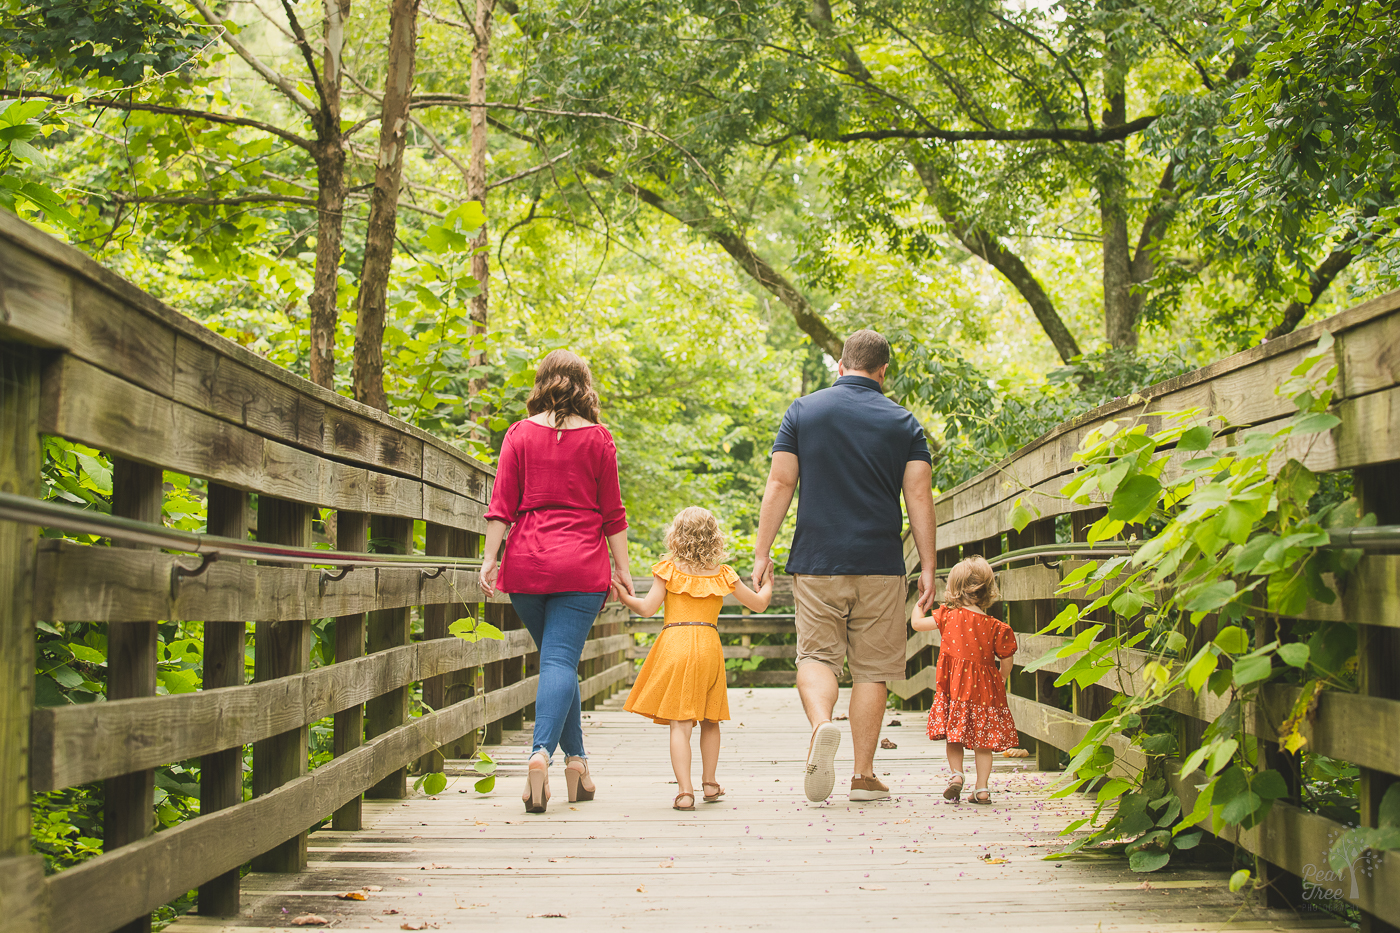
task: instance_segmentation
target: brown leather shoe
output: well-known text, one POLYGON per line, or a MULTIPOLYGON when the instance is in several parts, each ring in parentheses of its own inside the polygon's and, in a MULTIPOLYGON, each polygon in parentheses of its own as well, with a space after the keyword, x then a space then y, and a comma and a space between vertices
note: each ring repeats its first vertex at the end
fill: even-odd
POLYGON ((890 789, 874 776, 859 776, 852 777, 849 799, 853 801, 865 801, 890 798, 890 789))

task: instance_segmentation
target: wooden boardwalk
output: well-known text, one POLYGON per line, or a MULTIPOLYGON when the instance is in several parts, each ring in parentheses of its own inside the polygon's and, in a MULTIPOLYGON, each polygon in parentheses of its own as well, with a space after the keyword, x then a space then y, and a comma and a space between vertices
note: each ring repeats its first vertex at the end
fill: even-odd
MULTIPOLYGON (((997 758, 992 807, 949 806, 939 796, 947 773, 941 745, 925 738, 923 713, 890 714, 904 724, 884 730, 899 749, 882 751, 876 762, 895 794, 890 801, 848 804, 843 779, 827 805, 809 805, 801 793, 800 772, 807 734, 793 689, 731 690, 734 721, 725 726, 720 775, 729 792, 724 801, 681 814, 668 807, 673 793, 663 728, 621 710, 621 694, 584 723, 600 792, 596 801, 569 805, 557 766, 550 811, 543 816, 526 816, 519 801, 526 733, 507 734, 507 745, 489 750, 502 762, 500 786, 488 797, 472 792, 470 777, 459 777, 437 798, 366 802, 364 831, 312 833, 309 871, 298 875, 253 874, 244 879, 242 915, 228 921, 189 916, 167 929, 172 933, 209 933, 260 928, 291 930, 296 917, 316 913, 337 930, 515 930, 535 928, 595 931, 676 929, 697 930, 976 929, 980 924, 1042 931, 1347 930, 1340 921, 1255 908, 1226 890, 1227 864, 1205 864, 1136 875, 1119 859, 1045 862, 1068 818, 1088 810, 1082 799, 1048 800, 1053 775, 1035 772, 1030 760, 997 758), (367 891, 366 901, 337 899, 336 894, 367 891)), ((838 776, 850 771, 849 737, 838 759, 838 776)))

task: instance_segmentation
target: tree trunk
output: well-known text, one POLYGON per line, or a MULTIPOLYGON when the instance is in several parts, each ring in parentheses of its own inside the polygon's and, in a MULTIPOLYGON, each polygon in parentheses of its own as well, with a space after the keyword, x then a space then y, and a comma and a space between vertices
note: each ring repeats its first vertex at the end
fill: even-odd
MULTIPOLYGON (((1137 346, 1136 324, 1132 294, 1131 258, 1127 226, 1126 181, 1124 175, 1126 156, 1125 142, 1107 143, 1104 151, 1109 160, 1099 173, 1105 328, 1105 336, 1111 347, 1133 351, 1137 346)), ((1126 121, 1125 75, 1119 57, 1110 50, 1105 67, 1104 82, 1108 106, 1102 115, 1105 128, 1121 125, 1126 121)))
POLYGON ((316 121, 317 140, 312 153, 317 167, 318 217, 314 286, 308 301, 310 309, 310 375, 313 382, 334 392, 338 276, 343 232, 343 214, 346 192, 344 143, 340 125, 342 72, 341 59, 344 43, 344 26, 350 11, 350 0, 326 0, 325 44, 321 77, 325 91, 325 100, 316 121))
POLYGON ((926 153, 910 148, 909 157, 924 186, 929 199, 953 235, 972 253, 996 268, 1017 290, 1031 308, 1063 362, 1067 362, 1082 354, 1077 342, 1059 315, 1047 292, 1022 259, 1010 250, 994 235, 962 217, 952 196, 943 183, 940 169, 926 153))
MULTIPOLYGON (((491 31, 495 0, 476 0, 473 28, 474 38, 469 88, 471 156, 468 169, 468 198, 481 204, 484 217, 487 197, 486 170, 487 140, 486 81, 490 50, 491 31)), ((472 273, 480 291, 471 300, 470 313, 473 335, 485 334, 488 325, 489 271, 487 244, 488 222, 484 220, 477 236, 473 241, 472 273)), ((486 386, 485 376, 474 376, 469 383, 471 395, 478 399, 486 386)), ((484 425, 490 413, 479 404, 473 407, 473 420, 484 425)), ((470 359, 473 368, 484 367, 486 360, 484 352, 479 352, 470 359)))
POLYGON ((353 369, 354 398, 381 411, 388 409, 383 383, 382 343, 387 311, 387 289, 395 243, 397 206, 409 123, 408 119, 416 56, 416 22, 420 0, 391 0, 388 60, 374 182, 367 225, 365 256, 358 297, 353 369))

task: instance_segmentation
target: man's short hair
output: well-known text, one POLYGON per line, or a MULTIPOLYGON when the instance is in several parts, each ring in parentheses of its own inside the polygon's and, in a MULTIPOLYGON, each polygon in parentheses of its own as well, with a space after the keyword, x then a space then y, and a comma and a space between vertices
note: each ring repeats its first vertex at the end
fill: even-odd
POLYGON ((890 361, 890 347, 888 341, 879 333, 869 329, 863 329, 850 335, 844 342, 842 362, 847 370, 874 373, 890 361))

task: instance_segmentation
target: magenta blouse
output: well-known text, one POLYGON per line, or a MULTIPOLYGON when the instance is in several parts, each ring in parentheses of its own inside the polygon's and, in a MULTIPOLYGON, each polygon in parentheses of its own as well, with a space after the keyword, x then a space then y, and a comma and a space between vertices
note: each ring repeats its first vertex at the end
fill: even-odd
POLYGON ((612 572, 605 538, 628 528, 620 493, 616 447, 610 432, 601 425, 559 430, 524 419, 511 425, 504 437, 487 519, 511 525, 496 585, 502 592, 536 594, 570 592, 600 593, 607 590, 612 572))

